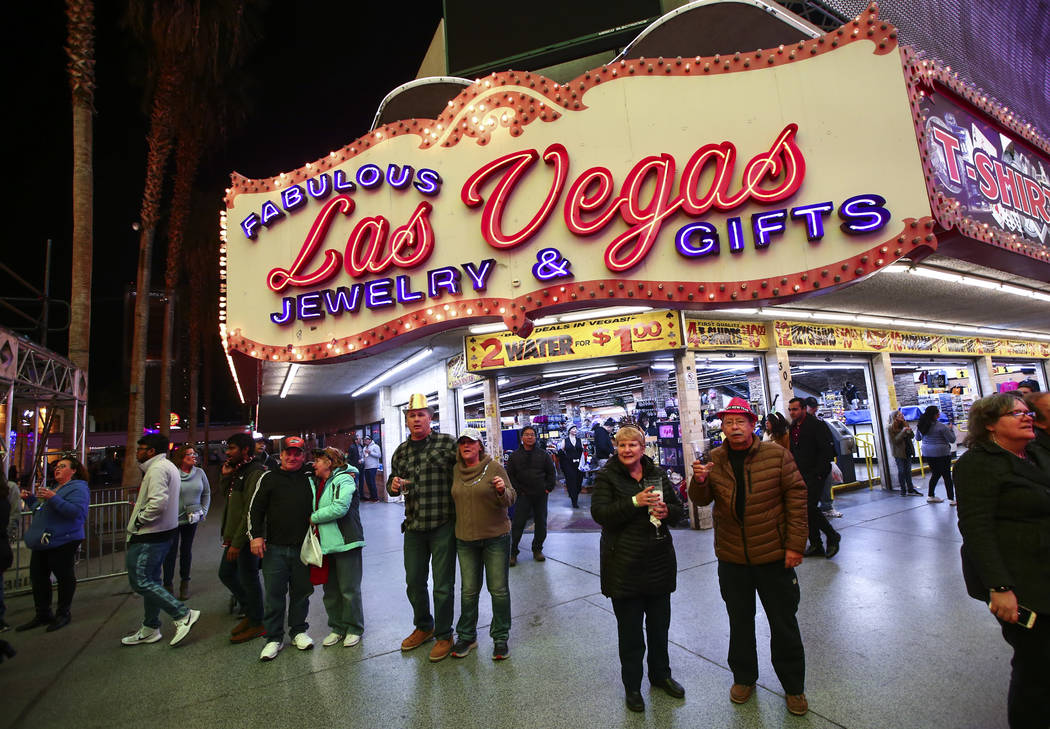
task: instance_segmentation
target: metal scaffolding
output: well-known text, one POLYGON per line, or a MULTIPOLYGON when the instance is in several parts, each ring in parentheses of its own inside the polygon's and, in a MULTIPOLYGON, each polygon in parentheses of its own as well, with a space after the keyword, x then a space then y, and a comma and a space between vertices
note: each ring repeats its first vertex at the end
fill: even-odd
POLYGON ((67 423, 64 431, 72 437, 72 441, 64 444, 65 450, 76 454, 81 462, 85 462, 87 419, 87 374, 56 353, 4 328, 0 328, 0 396, 3 408, 4 434, 0 448, 5 478, 11 466, 12 450, 16 445, 19 422, 25 417, 31 417, 31 444, 25 444, 30 449, 34 484, 43 480, 48 455, 55 455, 48 447, 48 437, 59 410, 72 414, 72 423, 67 423))

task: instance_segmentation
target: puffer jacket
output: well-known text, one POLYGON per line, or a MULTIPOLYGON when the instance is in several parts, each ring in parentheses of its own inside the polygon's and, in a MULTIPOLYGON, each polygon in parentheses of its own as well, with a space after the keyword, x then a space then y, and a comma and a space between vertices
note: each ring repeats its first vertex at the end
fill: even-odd
POLYGON ((548 453, 537 444, 530 451, 523 447, 513 450, 507 460, 506 471, 517 492, 537 496, 553 491, 555 487, 555 470, 553 461, 548 453))
POLYGON ((718 560, 738 564, 767 564, 784 560, 786 548, 802 554, 808 537, 807 506, 807 489, 790 452, 776 444, 755 439, 748 450, 744 465, 746 483, 743 523, 738 519, 736 508, 737 484, 726 446, 717 447, 710 452, 712 468, 703 484, 692 478, 689 487, 689 500, 698 505, 706 505, 714 501, 715 552, 718 560))
POLYGON ((49 500, 32 496, 26 500, 26 507, 33 512, 32 520, 23 537, 26 547, 35 550, 52 549, 85 538, 85 525, 89 508, 90 494, 87 482, 79 479, 73 479, 62 485, 53 485, 55 495, 49 500))
POLYGON ((592 518, 602 526, 600 545, 600 576, 602 593, 611 598, 628 598, 643 595, 668 594, 676 590, 677 562, 669 526, 677 523, 684 514, 684 509, 674 488, 664 473, 647 457, 643 457, 643 475, 640 481, 634 480, 619 459, 614 457, 597 474, 591 505, 592 518), (655 485, 661 490, 668 509, 668 514, 658 530, 650 521, 648 509, 634 505, 631 498, 650 485, 655 485))
POLYGON ((310 480, 314 496, 314 501, 317 505, 310 518, 311 523, 317 526, 322 553, 327 554, 343 552, 365 546, 363 529, 360 517, 360 499, 356 481, 359 473, 355 467, 346 465, 334 468, 324 485, 324 489, 318 498, 317 490, 320 479, 311 475, 310 480))

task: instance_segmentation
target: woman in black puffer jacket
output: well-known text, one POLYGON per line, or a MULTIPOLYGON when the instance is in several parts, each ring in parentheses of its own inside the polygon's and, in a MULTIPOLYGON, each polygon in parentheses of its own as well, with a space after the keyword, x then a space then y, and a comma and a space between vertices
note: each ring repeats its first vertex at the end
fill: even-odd
POLYGON ((602 526, 600 568, 602 593, 611 598, 617 619, 619 652, 627 706, 633 711, 644 711, 644 701, 641 695, 642 659, 647 649, 642 627, 644 618, 648 639, 648 672, 650 683, 677 698, 684 698, 684 689, 671 676, 667 647, 670 618, 670 593, 676 589, 676 557, 668 526, 676 524, 683 516, 684 510, 675 490, 665 474, 644 454, 645 435, 634 426, 625 426, 618 431, 615 438, 617 453, 597 475, 591 505, 592 518, 602 526))

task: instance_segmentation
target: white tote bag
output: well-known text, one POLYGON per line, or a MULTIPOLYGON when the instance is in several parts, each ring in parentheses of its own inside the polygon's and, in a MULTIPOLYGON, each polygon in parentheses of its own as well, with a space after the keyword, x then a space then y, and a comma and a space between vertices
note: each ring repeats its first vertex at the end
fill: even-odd
POLYGON ((304 539, 301 549, 301 553, 300 557, 303 564, 308 566, 311 565, 318 567, 322 567, 323 556, 315 528, 311 525, 304 539))

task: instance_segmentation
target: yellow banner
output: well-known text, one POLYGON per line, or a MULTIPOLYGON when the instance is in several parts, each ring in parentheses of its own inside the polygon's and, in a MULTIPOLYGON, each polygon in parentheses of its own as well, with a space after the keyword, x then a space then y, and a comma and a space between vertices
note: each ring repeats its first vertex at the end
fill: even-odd
POLYGON ((829 325, 784 321, 775 321, 774 327, 777 346, 791 349, 875 352, 885 351, 904 354, 947 354, 973 356, 999 356, 1050 358, 1050 343, 983 337, 966 337, 929 333, 911 332, 848 326, 829 325))
POLYGON ((466 368, 464 355, 460 352, 447 360, 446 367, 447 385, 449 389, 465 387, 483 381, 483 377, 466 372, 466 368))
POLYGON ((769 346, 765 323, 697 320, 687 318, 685 322, 686 330, 686 342, 690 350, 733 349, 765 349, 769 346))
POLYGON ((510 332, 472 336, 465 338, 465 351, 468 371, 475 372, 556 362, 580 360, 634 353, 672 350, 684 348, 680 312, 658 311, 638 314, 555 324, 537 327, 526 340, 510 332))

